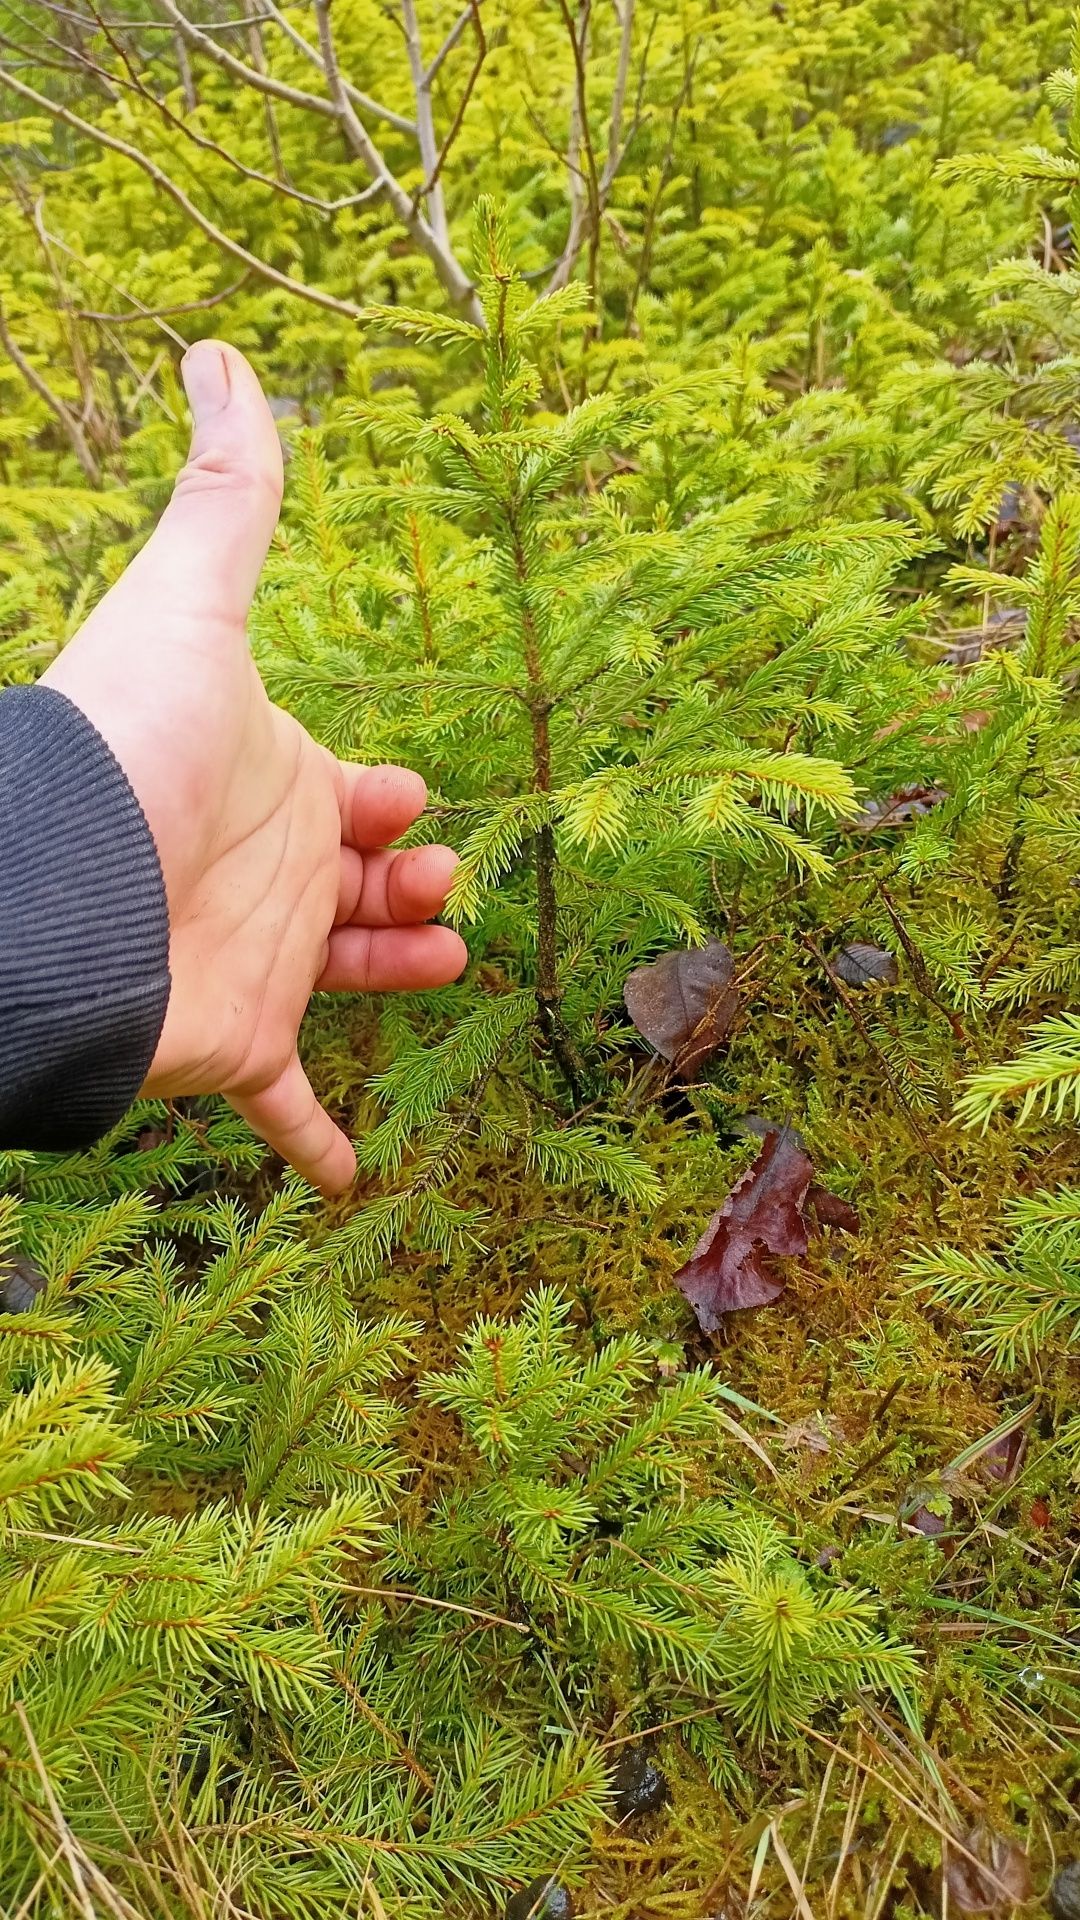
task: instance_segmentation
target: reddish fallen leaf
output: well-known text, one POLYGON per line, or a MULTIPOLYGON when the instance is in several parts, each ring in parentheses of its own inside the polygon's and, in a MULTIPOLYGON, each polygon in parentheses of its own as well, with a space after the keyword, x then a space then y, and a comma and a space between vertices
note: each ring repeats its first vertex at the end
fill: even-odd
POLYGON ((814 1183, 809 1190, 806 1201, 813 1210, 819 1227, 830 1227, 850 1233, 858 1233, 860 1229, 859 1215, 850 1204, 819 1185, 814 1183))
POLYGON ((664 1059, 672 1063, 681 1077, 690 1078, 729 1036, 739 1007, 738 989, 733 986, 734 960, 725 943, 713 939, 703 948, 672 950, 629 974, 624 986, 624 1001, 634 1025, 664 1059))
POLYGON ((937 1538, 945 1533, 952 1517, 946 1516, 926 1505, 921 1505, 910 1515, 909 1524, 927 1538, 937 1538))
POLYGON ((851 831, 866 833, 901 825, 912 819, 926 814, 947 798, 946 790, 937 786, 911 785, 897 790, 885 798, 871 800, 850 824, 851 831))
POLYGON ((978 1458, 976 1466, 982 1477, 998 1484, 1009 1485, 1016 1476, 1026 1451, 1027 1433, 1025 1428, 1017 1427, 1011 1432, 1000 1437, 988 1446, 978 1458))
POLYGON ((854 942, 842 949, 833 962, 834 971, 845 984, 858 987, 874 984, 895 985, 900 980, 896 957, 886 949, 863 942, 854 942))
POLYGON ((1037 1496, 1032 1503, 1029 1516, 1031 1526, 1044 1531, 1050 1526, 1051 1518, 1051 1511, 1049 1503, 1043 1496, 1037 1496))
POLYGON ((1002 1915, 1031 1897, 1031 1877, 1027 1855, 1017 1844, 983 1824, 977 1824, 960 1836, 963 1853, 954 1845, 944 1848, 945 1875, 951 1907, 964 1914, 1002 1915))
POLYGON ((713 1332, 727 1312, 770 1304, 784 1291, 786 1280, 773 1264, 777 1258, 805 1253, 810 1230, 803 1210, 814 1178, 812 1161, 787 1128, 767 1133, 757 1157, 712 1218, 689 1260, 676 1272, 675 1281, 692 1306, 702 1331, 713 1332))

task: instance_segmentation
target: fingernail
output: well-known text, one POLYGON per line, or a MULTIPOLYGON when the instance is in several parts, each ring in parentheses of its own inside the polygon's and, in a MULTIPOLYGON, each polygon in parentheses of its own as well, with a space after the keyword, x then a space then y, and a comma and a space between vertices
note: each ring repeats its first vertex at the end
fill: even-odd
POLYGON ((185 355, 181 363, 181 375, 194 420, 198 424, 224 409, 228 402, 230 390, 227 368, 224 357, 217 346, 208 342, 195 344, 185 355))

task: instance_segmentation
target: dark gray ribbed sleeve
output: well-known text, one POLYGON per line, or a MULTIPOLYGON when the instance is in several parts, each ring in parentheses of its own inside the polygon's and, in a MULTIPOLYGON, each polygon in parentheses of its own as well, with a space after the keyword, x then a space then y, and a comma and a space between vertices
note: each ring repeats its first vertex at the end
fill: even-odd
POLYGON ((86 1146, 121 1118, 146 1076, 161 1030, 169 994, 167 905, 158 853, 140 804, 111 750, 83 714, 61 694, 41 686, 0 690, 0 1148, 54 1150, 86 1146))

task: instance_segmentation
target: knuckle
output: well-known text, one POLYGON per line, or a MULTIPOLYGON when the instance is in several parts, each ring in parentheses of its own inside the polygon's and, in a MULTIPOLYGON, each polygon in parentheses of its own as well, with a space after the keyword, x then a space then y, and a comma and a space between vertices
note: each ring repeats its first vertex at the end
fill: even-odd
POLYGON ((175 491, 178 496, 221 491, 245 495, 256 501, 280 506, 283 488, 283 474, 280 462, 255 458, 227 447, 211 445, 192 454, 177 479, 175 491))

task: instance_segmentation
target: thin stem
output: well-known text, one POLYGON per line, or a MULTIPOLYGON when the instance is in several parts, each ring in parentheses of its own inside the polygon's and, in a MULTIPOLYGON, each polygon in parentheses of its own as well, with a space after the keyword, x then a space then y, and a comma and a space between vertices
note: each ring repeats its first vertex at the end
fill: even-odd
POLYGON ((477 40, 477 52, 453 119, 439 154, 434 171, 424 189, 427 193, 439 181, 447 159, 461 128, 468 105, 487 56, 488 48, 480 16, 479 5, 481 0, 472 0, 470 15, 474 23, 477 40))
POLYGON ((432 230, 441 246, 448 247, 449 233, 443 192, 438 177, 440 160, 439 146, 435 132, 430 80, 424 62, 415 0, 401 0, 407 50, 415 97, 417 132, 425 183, 421 191, 432 230))
MULTIPOLYGON (((553 826, 547 821, 538 830, 534 840, 537 893, 537 971, 536 994, 538 1020, 553 1059, 565 1081, 576 1108, 581 1102, 586 1067, 563 1015, 558 960, 558 902, 556 882, 557 854, 553 826)), ((552 790, 550 718, 553 702, 544 680, 542 656, 534 614, 527 598, 528 568, 515 505, 509 511, 515 569, 521 601, 521 620, 531 722, 534 790, 546 794, 552 790)))
MULTIPOLYGON (((212 308, 224 302, 240 291, 250 278, 250 274, 246 272, 219 292, 172 306, 155 309, 141 307, 136 302, 136 311, 115 313, 79 308, 73 310, 78 318, 101 324, 122 325, 149 320, 156 321, 212 308)), ((136 296, 127 295, 133 302, 136 296)))
POLYGON ((0 343, 25 381, 55 416, 78 462, 90 484, 96 488, 101 486, 101 470, 78 419, 67 405, 49 386, 45 379, 31 364, 10 333, 2 306, 0 306, 0 343))
POLYGON ((310 112, 314 112, 329 118, 339 118, 337 106, 333 101, 281 82, 271 75, 257 70, 221 46, 207 33, 188 19, 174 0, 157 0, 158 5, 190 45, 198 49, 235 79, 269 96, 310 112))
POLYGON ((435 78, 443 63, 474 16, 475 9, 473 5, 468 5, 460 14, 427 69, 425 78, 429 87, 435 78))

